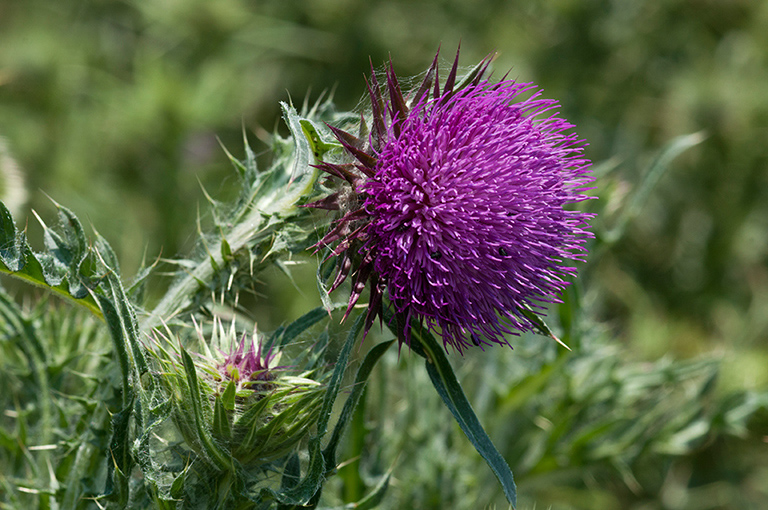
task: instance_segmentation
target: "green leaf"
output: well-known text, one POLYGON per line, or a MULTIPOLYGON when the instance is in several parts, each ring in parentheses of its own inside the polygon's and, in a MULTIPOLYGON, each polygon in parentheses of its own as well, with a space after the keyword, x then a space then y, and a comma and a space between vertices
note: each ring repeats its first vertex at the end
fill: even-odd
POLYGON ((336 450, 344 430, 347 424, 351 418, 356 407, 365 388, 367 380, 371 373, 376 363, 395 341, 394 339, 378 344, 368 352, 358 370, 353 387, 352 393, 348 397, 340 414, 336 425, 329 441, 323 453, 326 463, 326 471, 331 471, 335 469, 336 463, 336 450))
POLYGON ((112 438, 110 442, 107 477, 105 489, 103 496, 117 501, 123 507, 127 504, 129 493, 128 483, 133 461, 129 448, 130 442, 129 428, 130 420, 133 410, 133 402, 129 402, 124 409, 112 416, 112 438))
POLYGON ((495 447, 481 425, 463 391, 455 375, 443 348, 438 344, 431 334, 420 326, 414 326, 412 330, 412 340, 411 345, 415 352, 421 351, 426 358, 426 368, 432 382, 443 401, 449 409, 465 434, 475 448, 485 460, 499 480, 503 488, 505 495, 512 506, 516 506, 516 488, 512 472, 504 458, 495 447))
POLYGON ((366 497, 354 504, 354 510, 371 510, 377 507, 383 500, 389 485, 391 474, 387 473, 380 481, 377 485, 366 497))
POLYGON ((312 152, 316 161, 322 160, 323 155, 329 151, 335 149, 339 149, 342 147, 340 143, 327 142, 323 140, 314 123, 306 119, 300 119, 300 123, 302 130, 308 141, 312 152))
POLYGON ((123 402, 125 406, 131 398, 132 393, 132 389, 129 382, 131 370, 131 363, 126 344, 125 332, 118 312, 113 302, 105 296, 101 295, 95 295, 101 309, 112 339, 114 350, 118 360, 122 376, 123 396, 123 402))
MULTIPOLYGON (((87 250, 87 243, 83 244, 82 229, 78 230, 79 222, 68 223, 68 228, 71 232, 60 235, 43 224, 46 251, 38 254, 31 249, 24 234, 17 230, 11 214, 2 202, 0 202, 0 271, 46 289, 87 308, 96 316, 101 316, 101 311, 92 296, 88 293, 87 288, 96 286, 98 281, 84 282, 80 280, 78 264, 86 255, 83 250, 87 250)), ((66 210, 60 209, 60 213, 66 218, 75 217, 66 210)))
POLYGON ((134 306, 129 299, 117 274, 110 272, 101 281, 100 289, 105 295, 105 299, 117 305, 118 316, 124 337, 131 349, 134 364, 139 376, 147 372, 148 369, 139 337, 139 330, 134 306))
POLYGON ((222 403, 225 409, 229 411, 234 411, 235 407, 236 385, 234 381, 230 380, 221 397, 222 403))
POLYGON ((222 258, 225 261, 230 261, 233 257, 232 251, 230 246, 226 239, 227 238, 222 238, 220 249, 222 258))
POLYGON ((637 216, 647 201, 653 189, 670 167, 671 162, 688 149, 701 143, 706 137, 703 131, 691 134, 679 136, 670 141, 660 152, 652 163, 634 192, 616 225, 605 234, 605 241, 609 243, 615 242, 622 237, 629 222, 637 216))
POLYGON ((0 202, 0 258, 4 262, 8 259, 13 259, 18 258, 17 239, 17 230, 12 215, 2 202, 0 202))
POLYGON ((560 340, 552 331, 541 316, 526 305, 522 305, 519 310, 524 316, 532 322, 535 328, 538 333, 551 338, 570 351, 572 349, 560 340))
POLYGON ((180 498, 183 494, 184 484, 186 478, 187 468, 182 473, 177 476, 172 483, 170 489, 170 497, 176 499, 180 498))
POLYGON ((292 181, 300 177, 306 173, 309 168, 309 164, 314 161, 312 156, 312 152, 309 139, 305 135, 304 129, 301 124, 301 119, 294 107, 282 101, 280 104, 283 111, 283 119, 290 131, 292 136, 294 147, 293 162, 290 174, 292 181))

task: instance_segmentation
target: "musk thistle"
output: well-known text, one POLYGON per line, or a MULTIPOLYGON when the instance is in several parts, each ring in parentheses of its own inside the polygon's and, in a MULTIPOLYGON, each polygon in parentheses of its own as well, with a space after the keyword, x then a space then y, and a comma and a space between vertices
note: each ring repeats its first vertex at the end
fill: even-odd
POLYGON ((352 161, 344 164, 321 162, 318 168, 347 182, 340 190, 311 206, 340 211, 340 215, 318 246, 331 246, 331 254, 337 256, 337 272, 331 291, 353 274, 348 313, 368 285, 370 294, 365 331, 369 330, 376 316, 382 315, 382 301, 386 292, 398 318, 400 340, 409 343, 412 320, 421 321, 459 352, 472 345, 509 344, 506 335, 535 329, 531 314, 542 309, 544 303, 556 302, 576 269, 562 263, 585 258, 590 214, 564 208, 589 198, 590 162, 582 156, 584 141, 568 131, 574 126, 556 115, 557 101, 542 98, 535 86, 504 79, 494 83, 485 78, 490 58, 485 59, 457 84, 458 55, 441 88, 436 56, 419 87, 404 95, 390 61, 382 86, 372 72, 368 88, 371 103, 369 132, 364 116, 358 137, 335 127, 330 127, 352 161))

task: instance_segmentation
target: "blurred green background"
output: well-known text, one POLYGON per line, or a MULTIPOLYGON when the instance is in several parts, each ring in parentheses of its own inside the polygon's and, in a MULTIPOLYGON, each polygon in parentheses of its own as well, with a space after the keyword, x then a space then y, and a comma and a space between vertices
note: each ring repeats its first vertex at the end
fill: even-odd
MULTIPOLYGON (((70 208, 104 235, 120 254, 126 276, 135 272, 144 257, 181 255, 194 244, 198 205, 204 203, 201 185, 215 196, 232 196, 235 179, 217 138, 236 155, 241 155, 243 126, 252 140, 279 126, 279 101, 291 98, 298 104, 330 88, 340 109, 352 109, 363 95, 369 56, 378 68, 390 55, 399 75, 414 75, 424 70, 440 45, 447 61, 461 42, 461 63, 468 66, 496 50, 495 73, 538 84, 546 97, 560 99, 563 114, 589 143, 587 157, 612 169, 596 183, 608 211, 633 188, 655 154, 677 135, 704 131, 706 140, 676 159, 622 239, 599 255, 585 273, 595 315, 608 327, 612 340, 640 360, 713 354, 722 360, 720 391, 768 389, 768 2, 741 0, 566 0, 513 2, 497 0, 354 1, 242 0, 7 0, 0 3, 0 137, 6 138, 0 159, 3 174, 14 165, 24 177, 29 200, 18 208, 17 221, 22 226, 33 208, 50 223, 55 213, 47 195, 70 208)), ((758 440, 730 451, 747 466, 768 458, 768 444, 758 440)), ((6 175, 0 185, 8 200, 25 196, 6 175)), ((27 227, 33 242, 40 242, 39 229, 31 219, 27 227)), ((679 508, 668 503, 640 508, 679 508)), ((768 485, 768 475, 763 471, 757 482, 768 485)), ((724 469, 723 477, 736 476, 734 469, 724 469)), ((291 287, 277 303, 291 299, 291 287)))

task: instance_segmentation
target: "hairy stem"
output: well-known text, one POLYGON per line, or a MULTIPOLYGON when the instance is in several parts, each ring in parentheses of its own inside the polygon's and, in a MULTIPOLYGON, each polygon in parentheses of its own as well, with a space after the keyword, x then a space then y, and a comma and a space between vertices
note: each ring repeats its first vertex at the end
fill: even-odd
POLYGON ((147 332, 162 325, 164 321, 168 321, 187 307, 195 294, 212 279, 213 274, 227 263, 224 259, 222 247, 225 243, 233 254, 249 246, 257 245, 269 239, 286 221, 299 208, 295 205, 301 197, 311 192, 318 172, 314 170, 302 178, 286 184, 260 200, 256 201, 242 220, 234 226, 228 235, 209 250, 209 256, 203 260, 192 270, 172 286, 148 316, 142 321, 140 329, 147 332))

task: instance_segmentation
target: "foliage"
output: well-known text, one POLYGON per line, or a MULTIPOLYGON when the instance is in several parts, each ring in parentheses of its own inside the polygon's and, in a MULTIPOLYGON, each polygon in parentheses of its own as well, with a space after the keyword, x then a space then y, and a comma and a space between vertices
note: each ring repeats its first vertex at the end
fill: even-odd
MULTIPOLYGON (((313 258, 297 255, 313 241, 323 218, 295 209, 291 218, 251 216, 265 230, 235 230, 236 223, 252 214, 253 171, 267 157, 247 151, 234 176, 219 163, 216 135, 233 148, 245 125, 264 139, 277 160, 295 151, 292 139, 265 134, 279 114, 277 99, 338 83, 334 100, 348 109, 357 102, 369 54, 376 65, 391 51, 402 75, 420 71, 438 46, 453 48, 460 37, 466 60, 479 60, 491 49, 501 50, 495 68, 541 84, 590 142, 590 156, 601 163, 599 208, 605 244, 596 246, 579 288, 546 319, 553 332, 574 350, 569 354, 540 336, 512 339, 516 352, 502 356, 493 349, 454 363, 457 376, 487 433, 515 473, 522 508, 763 508, 767 501, 765 468, 766 300, 765 155, 766 7, 759 2, 460 2, 285 2, 56 2, 34 0, 0 4, 0 132, 31 190, 43 189, 68 207, 51 208, 43 194, 30 192, 31 202, 51 228, 29 222, 20 234, 4 214, 0 247, 5 270, 82 306, 70 307, 5 278, 0 303, 0 508, 95 508, 143 491, 133 506, 162 505, 182 473, 201 480, 194 470, 203 463, 173 460, 155 492, 138 487, 140 450, 114 433, 117 428, 138 439, 143 429, 171 435, 166 409, 140 406, 158 370, 151 355, 143 374, 133 363, 146 355, 147 333, 158 326, 191 354, 201 348, 190 317, 194 315, 210 337, 213 317, 234 318, 238 331, 253 331, 253 319, 275 331, 261 336, 287 346, 289 357, 305 363, 297 351, 330 362, 338 358, 340 328, 316 305, 313 258), (676 136, 704 132, 705 140, 669 164, 646 201, 626 197, 645 187, 659 146, 690 145, 676 136), (189 236, 199 180, 224 198, 201 209, 199 236, 189 236), (143 267, 143 255, 161 253, 175 262, 143 267), (101 230, 90 242, 76 217, 86 218, 101 230), (171 292, 157 276, 170 267, 175 276, 171 292), (112 495, 96 502, 111 479, 112 495)), ((373 343, 391 338, 373 329, 366 340, 379 363, 352 350, 349 361, 367 387, 345 378, 332 419, 345 426, 331 428, 319 450, 346 460, 326 483, 318 506, 456 508, 507 507, 498 482, 453 421, 418 357, 373 343)), ((310 464, 306 437, 278 469, 289 476, 270 475, 270 491, 291 490, 310 464)), ((342 124, 348 117, 329 110, 316 116, 342 124)), ((327 295, 323 307, 336 310, 327 295)))

